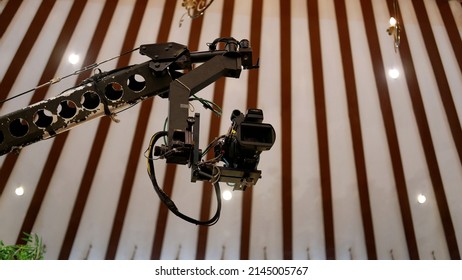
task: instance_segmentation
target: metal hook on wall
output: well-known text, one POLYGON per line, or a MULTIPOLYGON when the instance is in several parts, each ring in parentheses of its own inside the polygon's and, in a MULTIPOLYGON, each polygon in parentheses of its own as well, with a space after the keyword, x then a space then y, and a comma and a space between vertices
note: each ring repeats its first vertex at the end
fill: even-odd
POLYGON ((226 247, 223 245, 222 248, 221 260, 224 260, 226 247))
POLYGON ((394 260, 395 259, 393 254, 393 250, 392 249, 389 251, 391 258, 391 260, 394 260))
POLYGON ((88 258, 92 248, 92 244, 90 242, 89 247, 86 253, 84 258, 82 259, 84 260, 88 260, 88 258))
POLYGON ((177 252, 175 259, 175 260, 179 260, 180 258, 180 253, 182 248, 181 244, 179 244, 177 252))
POLYGON ((135 245, 134 248, 131 258, 132 261, 133 259, 134 261, 135 257, 137 250, 137 245, 135 245))

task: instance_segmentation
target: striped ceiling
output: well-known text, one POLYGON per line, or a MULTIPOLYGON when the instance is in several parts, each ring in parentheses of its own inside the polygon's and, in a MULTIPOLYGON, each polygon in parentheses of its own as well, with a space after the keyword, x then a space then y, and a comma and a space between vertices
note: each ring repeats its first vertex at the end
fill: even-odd
MULTIPOLYGON (((399 50, 395 52, 392 37, 387 34, 388 20, 394 13, 393 0, 252 0, 215 0, 203 17, 193 20, 186 17, 180 0, 46 0, 40 1, 0 0, 0 100, 4 99, 97 62, 113 57, 144 44, 171 41, 187 45, 190 50, 207 50, 206 44, 218 37, 249 38, 256 58, 260 58, 260 70, 244 71, 239 79, 222 79, 201 91, 199 96, 212 100, 223 108, 224 117, 219 118, 195 103, 195 111, 201 113, 201 143, 208 143, 229 128, 232 109, 262 108, 267 122, 275 127, 278 139, 272 149, 263 153, 259 167, 263 177, 252 190, 234 192, 231 201, 224 201, 220 221, 212 227, 194 226, 172 215, 158 199, 148 178, 143 154, 153 133, 162 130, 169 102, 156 96, 118 115, 119 124, 106 117, 88 122, 54 138, 25 147, 19 155, 9 154, 0 157, 0 239, 7 243, 21 242, 22 231, 40 234, 47 247, 46 259, 461 259, 462 237, 462 5, 456 0, 399 0, 399 19, 403 29, 399 50), (81 58, 77 65, 68 64, 67 57, 76 52, 81 58), (390 68, 397 68, 401 75, 394 80, 387 75, 390 68), (24 196, 14 195, 18 186, 24 186, 24 196), (416 201, 419 194, 426 195, 426 203, 416 201)), ((162 161, 156 165, 159 180, 181 210, 194 217, 206 219, 214 213, 216 204, 210 183, 190 183, 190 170, 185 166, 166 165, 162 161)), ((54 85, 1 104, 0 116, 56 95, 88 77, 90 72, 82 72, 54 85)), ((135 52, 99 66, 103 71, 143 62, 148 59, 135 52)), ((222 191, 230 188, 222 183, 222 191)))

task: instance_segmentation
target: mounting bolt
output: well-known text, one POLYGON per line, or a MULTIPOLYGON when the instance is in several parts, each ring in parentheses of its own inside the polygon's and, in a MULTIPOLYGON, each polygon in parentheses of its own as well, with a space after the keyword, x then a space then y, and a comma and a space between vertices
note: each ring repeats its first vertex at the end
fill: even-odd
POLYGON ((195 118, 193 117, 188 117, 187 120, 188 126, 192 126, 195 122, 195 118))
POLYGON ((245 39, 244 39, 240 41, 240 47, 243 48, 249 48, 250 45, 249 40, 245 39))

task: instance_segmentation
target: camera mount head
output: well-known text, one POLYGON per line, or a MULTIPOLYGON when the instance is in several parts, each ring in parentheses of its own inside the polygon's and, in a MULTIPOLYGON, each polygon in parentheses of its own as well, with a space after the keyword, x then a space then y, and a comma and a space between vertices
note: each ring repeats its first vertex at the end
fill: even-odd
POLYGON ((196 182, 198 180, 216 182, 226 182, 234 185, 235 190, 244 190, 249 186, 254 185, 261 176, 261 172, 257 169, 260 153, 271 148, 275 139, 275 132, 271 125, 262 123, 263 117, 262 109, 250 109, 245 115, 235 109, 231 115, 232 124, 227 135, 223 136, 217 141, 208 146, 207 151, 214 149, 215 154, 213 162, 200 160, 208 153, 199 150, 199 127, 200 117, 198 113, 193 117, 189 117, 189 101, 191 96, 213 82, 222 77, 228 77, 239 78, 242 69, 251 69, 258 68, 258 62, 254 65, 252 61, 252 52, 249 41, 245 39, 238 41, 233 38, 218 38, 208 45, 210 51, 189 53, 189 51, 178 44, 150 45, 141 47, 142 52, 154 59, 152 64, 157 71, 175 70, 186 65, 190 71, 180 75, 171 83, 168 95, 169 101, 168 131, 167 144, 155 147, 155 155, 165 158, 167 163, 189 165, 191 169, 191 181, 196 182), (192 69, 191 64, 199 62, 203 64, 196 68, 192 69), (219 44, 225 45, 223 49, 217 50, 219 44), (216 166, 219 161, 225 164, 222 166, 216 166), (172 61, 172 57, 177 59, 172 61))
POLYGON ((245 115, 238 110, 234 110, 231 117, 232 123, 227 134, 220 136, 208 146, 205 152, 195 149, 194 152, 198 154, 193 156, 193 161, 191 165, 192 171, 192 181, 201 180, 210 180, 218 182, 225 182, 234 186, 233 190, 245 190, 249 187, 255 185, 261 176, 261 171, 257 169, 261 152, 270 149, 275 141, 275 133, 274 129, 270 124, 262 123, 263 117, 263 112, 259 109, 249 109, 245 115), (213 147, 214 157, 210 160, 197 160, 204 157, 213 147), (218 163, 223 164, 218 167, 218 163))

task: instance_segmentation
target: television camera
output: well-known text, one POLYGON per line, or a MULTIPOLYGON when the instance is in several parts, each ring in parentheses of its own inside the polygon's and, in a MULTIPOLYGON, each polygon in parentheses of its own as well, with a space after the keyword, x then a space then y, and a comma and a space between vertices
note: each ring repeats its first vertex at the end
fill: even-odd
POLYGON ((142 45, 138 48, 140 53, 151 58, 147 62, 105 72, 99 71, 86 80, 54 97, 34 104, 0 117, 0 155, 12 152, 19 152, 23 147, 42 140, 54 137, 63 132, 83 123, 105 115, 114 119, 114 115, 150 97, 159 96, 169 100, 168 129, 154 134, 151 140, 146 154, 148 174, 159 197, 174 214, 190 222, 200 225, 211 225, 217 222, 221 207, 219 182, 225 182, 234 186, 234 190, 244 190, 256 184, 261 175, 261 171, 257 169, 261 152, 270 150, 276 137, 274 128, 269 124, 263 123, 263 112, 259 109, 249 109, 245 114, 235 109, 231 116, 231 125, 227 133, 218 137, 203 150, 199 148, 200 114, 189 116, 189 102, 195 94, 221 77, 239 78, 242 69, 251 69, 258 68, 258 63, 254 65, 252 59, 252 50, 248 40, 237 41, 233 38, 218 38, 208 45, 209 51, 190 52, 186 46, 174 42, 142 45), (191 170, 191 182, 208 181, 214 184, 218 203, 216 215, 207 221, 199 221, 182 214, 168 196, 157 183, 155 174, 154 163, 155 159, 165 159, 168 164, 188 165, 191 170), (166 137, 166 144, 156 146, 157 140, 166 137), (209 152, 214 154, 211 159, 205 159, 209 152), (197 63, 201 64, 197 67, 191 67, 197 63))

